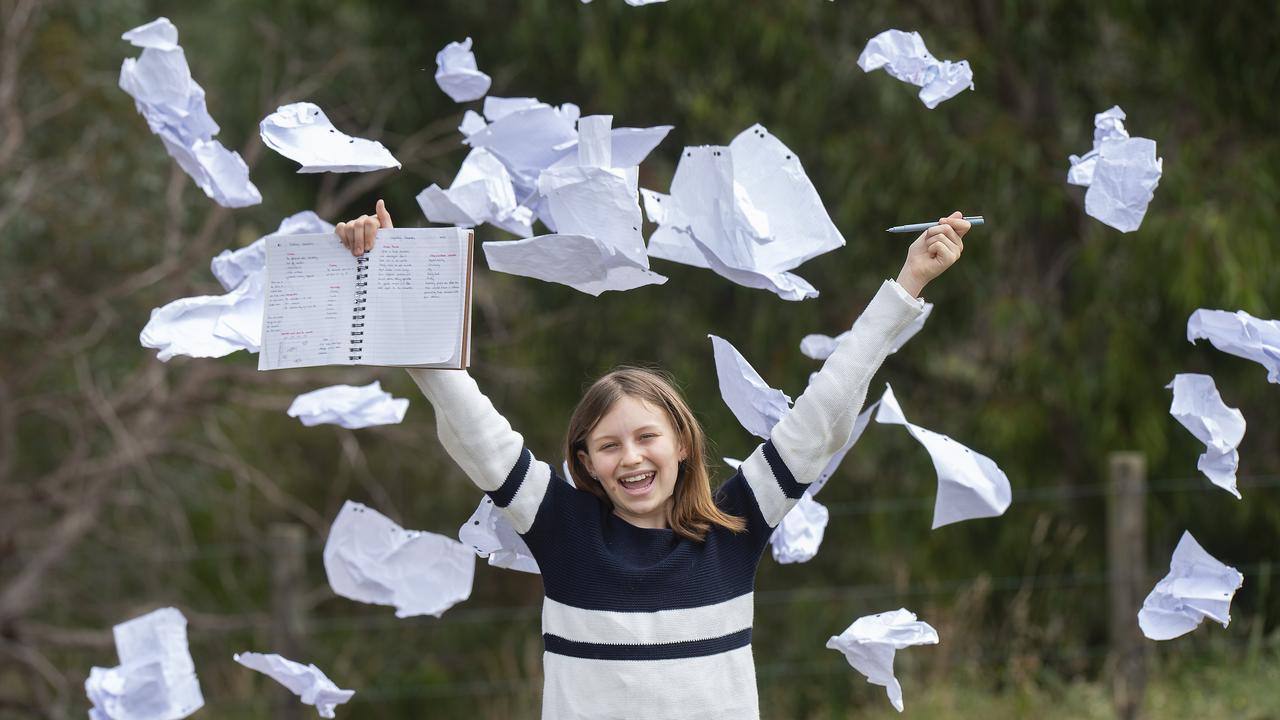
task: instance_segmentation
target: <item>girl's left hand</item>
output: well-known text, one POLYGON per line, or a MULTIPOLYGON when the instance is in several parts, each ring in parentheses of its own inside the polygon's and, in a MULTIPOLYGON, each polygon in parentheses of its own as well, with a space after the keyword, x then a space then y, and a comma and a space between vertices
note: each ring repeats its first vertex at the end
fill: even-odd
POLYGON ((924 231, 909 247, 907 257, 897 282, 914 296, 918 297, 927 283, 940 275, 958 260, 963 251, 963 237, 972 225, 964 219, 961 212, 957 211, 948 217, 939 219, 939 224, 924 231))

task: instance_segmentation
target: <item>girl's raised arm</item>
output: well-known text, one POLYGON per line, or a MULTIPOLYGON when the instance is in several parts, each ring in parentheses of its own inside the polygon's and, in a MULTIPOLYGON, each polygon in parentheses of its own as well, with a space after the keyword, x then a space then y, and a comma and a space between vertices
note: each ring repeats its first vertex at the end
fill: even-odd
MULTIPOLYGON (((447 452, 481 490, 493 491, 501 487, 519 461, 523 447, 523 438, 494 407, 466 371, 419 369, 407 370, 435 409, 439 436, 447 452)), ((375 215, 363 215, 351 221, 338 223, 335 230, 340 240, 354 255, 359 256, 373 249, 378 229, 395 227, 383 200, 377 200, 375 215)))
POLYGON ((772 429, 771 438, 743 463, 742 470, 770 527, 775 527, 850 437, 855 421, 864 404, 871 379, 884 360, 898 334, 923 311, 923 302, 917 297, 926 284, 955 263, 963 249, 962 238, 971 225, 957 212, 923 233, 913 242, 897 282, 886 280, 864 312, 856 320, 848 337, 838 346, 785 417, 772 429))

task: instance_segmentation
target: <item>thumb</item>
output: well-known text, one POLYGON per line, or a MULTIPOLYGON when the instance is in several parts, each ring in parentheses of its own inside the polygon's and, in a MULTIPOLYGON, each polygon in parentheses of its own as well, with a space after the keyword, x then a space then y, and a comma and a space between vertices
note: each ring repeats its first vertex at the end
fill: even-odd
POLYGON ((963 217, 962 213, 958 210, 952 213, 949 217, 952 218, 959 218, 963 217))
POLYGON ((393 228, 394 226, 390 215, 386 208, 383 200, 379 199, 376 204, 376 214, 380 228, 393 228))

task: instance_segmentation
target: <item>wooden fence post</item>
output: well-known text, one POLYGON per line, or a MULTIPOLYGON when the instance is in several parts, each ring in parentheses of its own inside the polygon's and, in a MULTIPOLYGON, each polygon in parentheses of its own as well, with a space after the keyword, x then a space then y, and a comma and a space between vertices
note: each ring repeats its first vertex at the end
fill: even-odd
MULTIPOLYGON (((303 640, 306 629, 302 603, 305 581, 307 533, 305 527, 289 523, 277 523, 270 526, 269 539, 272 556, 271 572, 272 618, 270 651, 291 660, 306 663, 303 640)), ((280 686, 272 717, 282 720, 301 720, 305 717, 304 708, 297 697, 280 686)))
POLYGON ((1108 582, 1109 589, 1112 695, 1118 718, 1125 720, 1141 719, 1146 680, 1146 645, 1137 622, 1137 615, 1148 587, 1146 573, 1147 568, 1145 507, 1146 495, 1146 456, 1139 452, 1114 452, 1108 456, 1107 530, 1108 582))

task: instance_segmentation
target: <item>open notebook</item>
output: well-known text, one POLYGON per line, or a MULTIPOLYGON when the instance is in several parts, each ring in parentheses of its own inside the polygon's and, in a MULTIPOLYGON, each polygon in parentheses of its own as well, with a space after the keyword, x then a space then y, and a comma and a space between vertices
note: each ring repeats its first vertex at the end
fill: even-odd
POLYGON ((259 370, 329 365, 364 365, 466 369, 469 363, 473 231, 457 228, 379 229, 374 250, 356 259, 332 233, 279 236, 268 239, 266 250, 267 285, 259 370))

